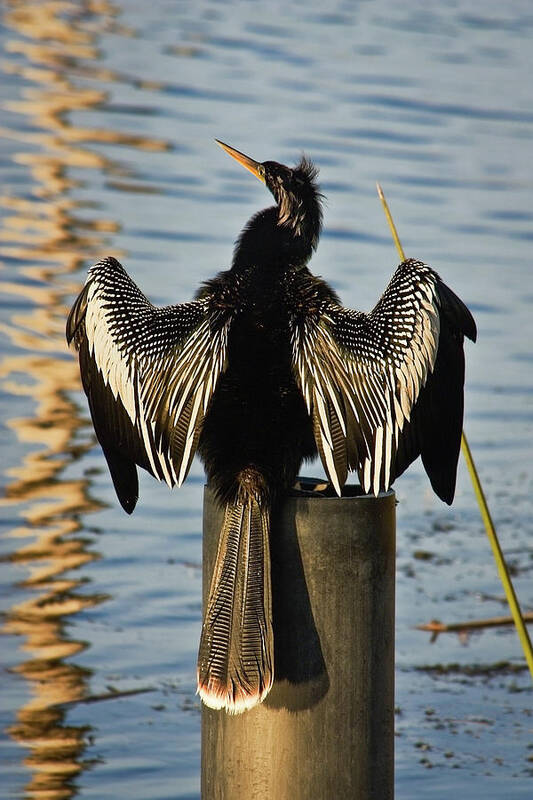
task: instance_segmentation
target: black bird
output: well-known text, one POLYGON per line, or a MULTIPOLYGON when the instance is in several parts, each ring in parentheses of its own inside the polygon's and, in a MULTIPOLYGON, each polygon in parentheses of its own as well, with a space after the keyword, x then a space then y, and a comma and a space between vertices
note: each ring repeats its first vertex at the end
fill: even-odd
POLYGON ((205 704, 237 713, 265 699, 274 676, 269 541, 270 514, 293 485, 302 461, 319 454, 332 485, 340 495, 349 470, 357 470, 364 492, 376 494, 386 489, 420 454, 435 493, 447 503, 453 500, 463 417, 464 335, 475 341, 476 327, 469 310, 429 266, 411 259, 400 264, 376 307, 369 314, 342 308, 335 292, 321 278, 313 276, 306 266, 320 238, 322 215, 316 168, 304 157, 293 169, 272 161, 257 162, 219 141, 220 146, 249 170, 272 192, 276 204, 252 216, 237 240, 231 268, 204 284, 193 301, 157 309, 145 297, 114 258, 107 258, 93 266, 67 320, 67 338, 79 351, 81 375, 96 432, 123 508, 131 514, 138 499, 137 464, 171 486, 183 483, 196 450, 201 456, 211 485, 225 513, 201 637, 198 665, 198 690, 205 704))

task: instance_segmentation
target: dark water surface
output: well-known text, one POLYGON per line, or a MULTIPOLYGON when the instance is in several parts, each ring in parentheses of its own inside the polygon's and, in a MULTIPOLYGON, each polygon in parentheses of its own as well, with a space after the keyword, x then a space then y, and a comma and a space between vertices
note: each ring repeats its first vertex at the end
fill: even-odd
MULTIPOLYGON (((270 202, 263 187, 212 144, 216 136, 257 158, 293 162, 304 151, 317 162, 327 200, 324 234, 312 268, 332 282, 347 305, 368 310, 380 295, 397 260, 374 188, 378 179, 387 193, 406 251, 431 263, 475 311, 480 341, 467 349, 466 429, 523 607, 533 607, 532 474, 533 413, 532 152, 533 10, 528 2, 291 2, 108 2, 104 0, 6 0, 3 6, 0 141, 0 307, 1 485, 0 589, 2 606, 0 740, 1 798, 174 800, 199 797, 200 714, 193 675, 200 627, 202 468, 195 462, 185 487, 173 493, 144 474, 138 511, 129 519, 118 507, 101 452, 94 442, 75 361, 64 345, 64 318, 91 262, 107 253, 117 256, 155 303, 190 299, 200 281, 229 264, 233 241, 249 214, 270 202)), ((532 798, 533 794, 533 693, 516 634, 510 629, 490 630, 465 639, 444 634, 434 643, 414 626, 435 618, 450 622, 508 613, 466 470, 461 462, 456 501, 451 509, 437 501, 419 464, 398 481, 397 748, 396 797, 532 798)))

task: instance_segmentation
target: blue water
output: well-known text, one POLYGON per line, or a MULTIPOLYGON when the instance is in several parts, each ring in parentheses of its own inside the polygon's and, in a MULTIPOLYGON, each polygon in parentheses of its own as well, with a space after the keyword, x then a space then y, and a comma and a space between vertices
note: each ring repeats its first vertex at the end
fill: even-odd
MULTIPOLYGON (((1 797, 177 799, 199 798, 200 710, 194 691, 195 663, 201 616, 201 514, 203 473, 196 462, 185 486, 173 493, 143 474, 139 507, 130 519, 119 510, 99 448, 95 445, 74 359, 64 348, 65 315, 90 263, 105 254, 116 255, 155 303, 190 299, 199 283, 230 263, 233 241, 251 213, 270 202, 263 187, 213 145, 215 136, 258 158, 292 163, 304 152, 316 161, 327 202, 324 233, 312 268, 333 283, 346 305, 369 310, 379 296, 398 260, 374 189, 377 179, 386 191, 406 253, 430 262, 476 313, 480 341, 468 347, 465 427, 524 610, 533 606, 532 488, 533 390, 531 252, 533 12, 525 2, 397 3, 239 2, 49 2, 10 0, 3 13, 0 94, 0 287, 1 405, 0 590, 2 611, 0 735, 1 797)), ((512 629, 490 629, 466 638, 442 634, 435 643, 413 626, 438 618, 447 623, 508 613, 466 469, 460 464, 456 501, 450 509, 437 501, 419 464, 398 481, 396 797, 439 799, 451 792, 475 798, 530 798, 533 793, 533 696, 518 640, 512 629)))

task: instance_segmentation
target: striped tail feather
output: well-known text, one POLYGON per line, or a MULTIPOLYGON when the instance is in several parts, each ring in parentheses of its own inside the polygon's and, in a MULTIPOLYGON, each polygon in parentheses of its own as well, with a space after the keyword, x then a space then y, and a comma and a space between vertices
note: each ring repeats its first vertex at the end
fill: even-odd
POLYGON ((226 505, 216 561, 205 613, 198 658, 198 692, 206 706, 237 714, 252 707, 263 700, 271 688, 273 680, 273 642, 269 531, 270 510, 255 497, 249 496, 240 501, 226 505))

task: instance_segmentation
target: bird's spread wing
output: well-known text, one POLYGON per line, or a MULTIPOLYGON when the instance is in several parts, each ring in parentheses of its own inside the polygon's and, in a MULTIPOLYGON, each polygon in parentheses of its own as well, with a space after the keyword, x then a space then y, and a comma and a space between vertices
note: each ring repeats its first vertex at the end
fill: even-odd
POLYGON ((463 334, 475 339, 475 323, 465 306, 427 265, 408 259, 398 267, 381 299, 369 314, 349 310, 332 303, 325 303, 294 321, 293 360, 296 376, 313 422, 316 442, 326 472, 339 495, 349 470, 356 469, 365 492, 378 493, 389 488, 394 479, 421 453, 432 484, 439 495, 449 503, 453 497, 455 474, 462 426, 464 369, 463 334), (432 451, 439 446, 434 429, 442 431, 444 467, 432 451))
POLYGON ((108 258, 91 268, 85 285, 70 313, 67 324, 67 340, 74 343, 79 352, 81 374, 97 435, 107 459, 119 499, 126 510, 132 512, 137 498, 138 488, 135 464, 142 466, 170 486, 180 485, 187 475, 196 447, 205 413, 219 376, 225 366, 228 323, 209 313, 209 298, 157 309, 144 296, 115 259, 108 258))

